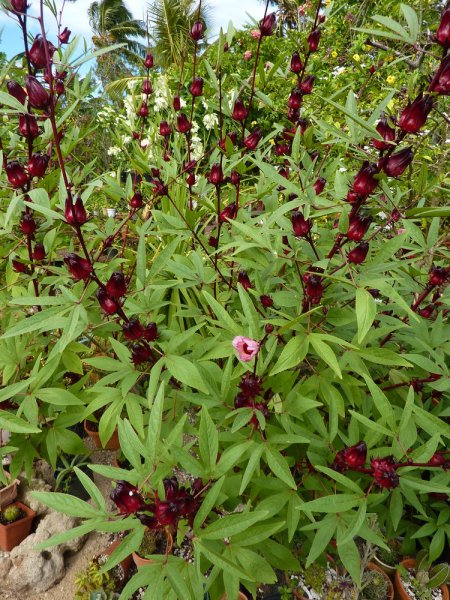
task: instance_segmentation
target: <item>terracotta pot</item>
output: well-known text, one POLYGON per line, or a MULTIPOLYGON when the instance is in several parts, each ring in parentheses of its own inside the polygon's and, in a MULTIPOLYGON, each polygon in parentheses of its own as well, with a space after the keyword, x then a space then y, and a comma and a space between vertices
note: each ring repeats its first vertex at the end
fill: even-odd
MULTIPOLYGON (((243 592, 239 591, 238 594, 237 600, 248 600, 248 598, 243 592)), ((227 594, 224 594, 221 598, 220 600, 228 600, 228 598, 227 594)))
MULTIPOLYGON (((123 569, 124 577, 125 578, 129 571, 132 563, 132 556, 130 555, 125 558, 119 563, 123 569)), ((117 540, 108 547, 100 553, 100 556, 105 556, 109 557, 113 552, 120 544, 122 540, 117 540)))
POLYGON ((375 564, 385 573, 389 576, 391 576, 395 575, 396 570, 395 566, 388 565, 382 561, 375 555, 374 554, 373 559, 375 564))
POLYGON ((388 585, 388 595, 387 600, 394 600, 394 587, 388 575, 384 572, 382 568, 377 565, 377 564, 371 562, 367 565, 366 569, 371 571, 375 571, 381 574, 385 579, 388 585))
POLYGON ((20 502, 16 502, 15 505, 23 511, 26 516, 14 522, 7 525, 0 524, 0 549, 8 552, 18 545, 29 535, 33 520, 36 514, 32 509, 20 502))
POLYGON ((89 429, 89 421, 85 420, 84 423, 84 429, 87 434, 93 441, 95 446, 99 449, 114 450, 118 450, 120 447, 117 427, 114 431, 111 437, 108 441, 105 447, 102 446, 99 435, 98 431, 96 431, 89 429))
MULTIPOLYGON (((411 600, 411 596, 407 593, 402 583, 400 573, 398 569, 395 574, 395 586, 398 600, 411 600)), ((410 569, 414 567, 416 563, 416 560, 412 558, 403 560, 400 564, 406 569, 410 569)), ((443 584, 440 588, 444 600, 449 600, 449 593, 447 585, 443 584)))
MULTIPOLYGON (((12 481, 9 473, 5 471, 5 476, 10 483, 0 489, 0 509, 1 509, 10 504, 16 499, 18 492, 17 488, 20 482, 17 478, 13 481, 12 481)), ((0 482, 0 486, 2 485, 0 482)))
MULTIPOLYGON (((136 567, 144 566, 149 564, 153 564, 156 562, 152 559, 148 559, 141 556, 136 552, 133 552, 132 557, 136 567)), ((173 546, 173 538, 170 533, 166 533, 167 545, 166 550, 166 554, 170 554, 172 550, 173 546)))

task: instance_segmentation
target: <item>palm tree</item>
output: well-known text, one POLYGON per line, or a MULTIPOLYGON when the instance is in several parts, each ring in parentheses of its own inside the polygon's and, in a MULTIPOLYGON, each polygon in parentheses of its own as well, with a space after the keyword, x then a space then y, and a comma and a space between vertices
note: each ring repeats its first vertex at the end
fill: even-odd
MULTIPOLYGON (((155 56, 158 65, 165 68, 173 64, 177 66, 181 64, 183 54, 187 51, 188 55, 192 55, 193 43, 189 35, 192 26, 198 17, 198 0, 154 0, 148 7, 148 18, 151 29, 151 34, 155 56)), ((210 26, 210 8, 203 2, 200 17, 206 27, 210 26)))
POLYGON ((102 82, 105 86, 111 81, 126 74, 131 74, 132 66, 139 64, 140 58, 145 54, 145 47, 138 39, 146 36, 146 31, 143 22, 135 19, 123 0, 100 0, 92 3, 88 10, 89 21, 93 32, 92 42, 97 49, 107 48, 114 44, 124 44, 123 48, 99 56, 97 62, 97 72, 102 82))

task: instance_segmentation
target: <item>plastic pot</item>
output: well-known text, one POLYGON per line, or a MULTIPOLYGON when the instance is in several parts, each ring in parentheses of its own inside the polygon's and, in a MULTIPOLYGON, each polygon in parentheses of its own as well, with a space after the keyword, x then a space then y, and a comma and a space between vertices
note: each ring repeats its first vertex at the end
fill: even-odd
MULTIPOLYGON (((397 570, 395 574, 395 587, 398 600, 411 600, 411 596, 407 592, 404 587, 401 579, 400 572, 397 570)), ((406 569, 411 569, 415 567, 416 560, 412 558, 403 560, 400 564, 406 569)), ((440 588, 444 600, 449 600, 449 593, 447 585, 443 584, 440 588)))
POLYGON ((0 523, 0 549, 4 551, 8 552, 18 545, 29 535, 33 520, 36 514, 32 509, 20 502, 16 502, 15 505, 25 513, 24 517, 12 523, 5 525, 0 523))
POLYGON ((118 450, 120 447, 117 427, 114 431, 111 437, 106 444, 107 445, 103 447, 101 443, 98 431, 94 431, 93 429, 89 429, 90 425, 90 421, 84 420, 84 429, 87 434, 93 441, 95 446, 99 449, 114 450, 118 450))
POLYGON ((116 209, 112 208, 106 208, 107 216, 109 218, 115 218, 116 214, 116 209))
MULTIPOLYGON (((5 475, 9 483, 5 486, 0 489, 0 509, 1 509, 10 504, 16 499, 18 492, 17 488, 20 482, 16 479, 12 481, 9 473, 5 471, 5 475)), ((0 486, 2 485, 0 482, 0 486)))
MULTIPOLYGON (((136 552, 133 552, 132 557, 136 567, 144 566, 150 564, 154 564, 156 560, 149 558, 145 558, 141 556, 136 552)), ((166 532, 167 547, 166 548, 166 554, 170 554, 172 552, 173 544, 173 538, 170 533, 166 532)))

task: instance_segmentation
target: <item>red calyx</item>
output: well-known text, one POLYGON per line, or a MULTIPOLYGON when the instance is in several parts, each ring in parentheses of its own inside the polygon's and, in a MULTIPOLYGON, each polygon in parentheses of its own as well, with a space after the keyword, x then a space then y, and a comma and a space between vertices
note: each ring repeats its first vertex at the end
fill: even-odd
POLYGON ((137 366, 144 363, 149 361, 151 358, 151 350, 146 343, 137 343, 133 345, 131 351, 131 356, 133 364, 137 366))
POLYGON ((167 121, 163 120, 160 124, 159 129, 160 135, 164 137, 167 137, 171 135, 172 129, 171 125, 169 125, 167 121))
POLYGON ((385 160, 382 161, 382 167, 386 174, 391 177, 398 177, 403 174, 406 169, 411 163, 414 156, 410 146, 390 156, 385 160))
POLYGON ((127 322, 123 323, 122 330, 125 338, 131 340, 136 340, 141 339, 144 335, 144 328, 140 322, 137 318, 132 318, 127 322))
POLYGON ((28 177, 23 166, 17 161, 12 161, 6 164, 6 172, 8 180, 12 186, 16 189, 22 187, 26 185, 28 181, 28 177))
POLYGON ((31 215, 32 214, 26 213, 22 215, 22 218, 20 224, 21 231, 26 235, 32 235, 36 230, 37 226, 35 221, 31 215))
POLYGON ((44 155, 37 153, 33 153, 31 157, 28 162, 28 169, 30 177, 43 177, 47 168, 49 161, 49 155, 44 155))
POLYGON ((96 293, 97 298, 102 309, 108 315, 112 315, 116 313, 120 307, 119 302, 114 298, 109 295, 107 291, 103 288, 99 288, 96 293))
POLYGON ((191 36, 194 41, 198 41, 202 39, 203 35, 203 24, 202 22, 198 20, 193 25, 191 29, 191 36))
POLYGON ((294 52, 291 58, 290 67, 290 71, 296 74, 298 74, 302 71, 303 67, 303 63, 298 52, 294 52))
POLYGON ((209 181, 214 185, 219 185, 223 182, 224 178, 222 169, 219 163, 216 163, 212 165, 209 177, 209 181))
POLYGON ((255 150, 259 143, 262 137, 262 133, 260 129, 259 128, 255 128, 251 134, 247 136, 244 140, 244 145, 250 150, 255 150))
POLYGON ((47 62, 45 46, 47 45, 49 60, 51 61, 56 48, 49 42, 45 41, 42 36, 38 35, 35 39, 29 51, 29 56, 30 60, 34 67, 38 69, 42 69, 47 66, 47 62))
POLYGON ((33 250, 33 259, 37 261, 41 261, 45 259, 46 255, 44 245, 40 243, 36 243, 33 250))
POLYGON ((190 93, 191 93, 193 97, 198 97, 202 96, 203 92, 203 78, 199 77, 198 77, 193 80, 193 81, 190 86, 190 93))
POLYGON ((28 272, 28 268, 27 265, 20 261, 16 259, 12 259, 12 266, 14 271, 20 273, 24 273, 28 272))
POLYGON ((126 294, 127 288, 125 278, 122 272, 116 270, 110 277, 106 285, 106 292, 111 298, 118 299, 126 294))
POLYGON ((360 170, 356 175, 353 182, 352 189, 355 193, 364 198, 368 197, 375 189, 377 187, 378 183, 374 176, 376 174, 378 174, 379 170, 375 164, 366 162, 360 170))
POLYGON ((46 109, 50 101, 50 97, 47 91, 37 79, 34 76, 28 75, 25 78, 26 88, 31 106, 37 109, 46 109))
POLYGON ((14 80, 7 81, 7 87, 9 94, 18 100, 22 104, 24 104, 27 96, 26 92, 18 82, 14 80))
POLYGON ((192 126, 188 118, 185 113, 182 113, 177 116, 177 129, 179 133, 181 133, 185 134, 189 132, 192 126))
POLYGON ((129 202, 130 207, 134 209, 140 209, 143 205, 143 198, 141 192, 137 191, 136 191, 134 195, 132 197, 129 202))
POLYGON ((71 252, 64 260, 69 271, 72 276, 75 280, 86 280, 91 275, 92 271, 92 265, 88 260, 81 257, 71 252))
POLYGON ((181 110, 181 100, 179 96, 175 96, 173 99, 173 107, 175 111, 177 111, 181 110))
POLYGON ((237 98, 235 102, 233 110, 231 115, 234 120, 242 122, 243 120, 244 122, 247 117, 248 113, 244 103, 243 102, 240 98, 237 98))
POLYGON ((428 89, 431 91, 441 95, 450 95, 450 53, 442 60, 441 64, 432 80, 428 89))
POLYGON ((312 304, 318 304, 323 294, 324 290, 322 283, 322 279, 320 276, 312 274, 307 274, 304 276, 305 288, 305 292, 308 299, 312 304))
POLYGON ((265 294, 260 296, 260 301, 263 307, 265 308, 269 308, 273 306, 273 300, 269 295, 265 295, 265 294))
POLYGON ((247 290, 251 288, 254 288, 254 285, 252 284, 246 271, 240 271, 238 274, 237 281, 240 285, 241 284, 244 289, 247 290))
POLYGON ((70 38, 71 32, 66 26, 63 31, 58 35, 58 38, 61 44, 66 44, 68 43, 70 38))
POLYGON ((223 223, 231 219, 231 220, 236 218, 237 212, 237 207, 235 203, 231 203, 233 204, 230 204, 221 211, 219 215, 219 223, 223 223))
POLYGON ((349 252, 347 257, 348 261, 354 264, 361 264, 366 258, 369 248, 369 244, 366 242, 361 242, 357 247, 353 249, 349 252))
POLYGON ((141 494, 137 488, 128 482, 122 481, 117 481, 116 487, 111 492, 110 497, 116 505, 120 513, 125 515, 134 514, 138 511, 145 508, 145 503, 141 494))
POLYGON ((155 341, 158 337, 158 330, 157 325, 155 322, 151 322, 144 328, 144 332, 143 335, 146 341, 155 341))
POLYGON ((294 235, 298 237, 307 237, 311 229, 312 225, 312 221, 309 219, 305 219, 303 215, 300 211, 295 211, 292 215, 291 220, 293 228, 294 235))
POLYGON ((439 26, 436 33, 436 39, 437 43, 444 47, 446 49, 450 47, 450 8, 448 8, 443 12, 439 26))
POLYGON ((142 85, 141 91, 143 94, 150 95, 153 91, 152 85, 150 80, 149 79, 145 79, 142 85))
POLYGON ((349 227, 346 235, 350 240, 357 241, 361 241, 368 229, 372 220, 370 216, 362 216, 356 215, 350 217, 349 223, 349 227))
POLYGON ((316 195, 320 195, 324 189, 326 184, 326 179, 322 177, 319 177, 316 181, 313 186, 315 191, 316 195))
POLYGON ((409 133, 417 133, 422 128, 426 121, 429 113, 433 106, 433 99, 428 95, 424 97, 421 93, 414 101, 405 108, 401 114, 399 121, 399 125, 402 130, 409 133))
POLYGON ((142 118, 147 118, 149 114, 149 111, 147 102, 142 102, 141 106, 138 112, 138 116, 139 116, 142 118))
POLYGON ((430 272, 429 277, 429 283, 433 286, 439 286, 444 284, 449 276, 449 269, 442 267, 433 267, 430 272))
POLYGON ((154 59, 152 54, 148 52, 145 58, 144 63, 145 68, 150 69, 154 66, 154 59))
POLYGON ((303 81, 300 84, 299 88, 302 93, 306 95, 307 94, 311 94, 314 85, 315 77, 314 75, 310 75, 306 77, 305 77, 303 81))
POLYGON ((319 43, 321 35, 321 30, 319 29, 314 29, 309 35, 307 39, 308 47, 310 52, 314 52, 317 50, 319 43))
POLYGON ((291 92, 291 93, 288 100, 288 108, 296 110, 300 109, 302 102, 302 93, 300 90, 296 89, 291 92))
POLYGON ((389 143, 395 141, 395 130, 391 127, 390 127, 386 118, 382 118, 378 123, 376 127, 377 131, 383 139, 383 141, 375 139, 374 138, 372 142, 374 147, 379 150, 386 150, 392 145, 389 143))
POLYGON ((372 459, 371 463, 372 469, 372 475, 376 483, 381 487, 385 489, 391 489, 397 487, 399 484, 399 478, 395 469, 395 463, 393 457, 387 457, 385 458, 372 459))
POLYGON ((265 16, 259 23, 259 29, 261 33, 261 36, 270 36, 273 34, 276 23, 276 13, 271 13, 265 16))

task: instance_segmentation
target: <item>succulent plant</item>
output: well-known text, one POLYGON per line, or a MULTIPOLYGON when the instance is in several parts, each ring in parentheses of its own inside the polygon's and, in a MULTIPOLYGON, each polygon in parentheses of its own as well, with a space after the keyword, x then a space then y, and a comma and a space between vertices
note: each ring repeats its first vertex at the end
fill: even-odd
POLYGON ((363 577, 363 587, 360 596, 361 600, 385 600, 388 596, 388 583, 384 575, 376 571, 367 571, 363 577))
POLYGON ((2 516, 4 520, 8 523, 12 523, 20 519, 21 513, 21 512, 20 508, 16 505, 11 505, 2 510, 2 516))

